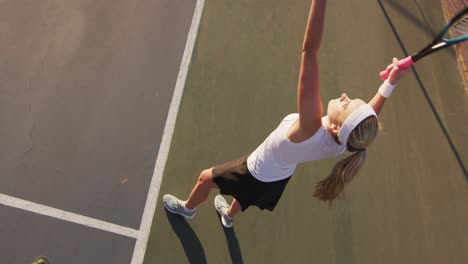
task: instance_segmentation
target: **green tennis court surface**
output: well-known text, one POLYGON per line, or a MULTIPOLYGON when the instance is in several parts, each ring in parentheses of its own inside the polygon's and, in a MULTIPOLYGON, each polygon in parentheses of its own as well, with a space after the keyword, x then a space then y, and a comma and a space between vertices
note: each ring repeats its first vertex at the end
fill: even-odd
MULTIPOLYGON (((432 263, 465 263, 468 259, 468 205, 468 184, 466 172, 468 160, 467 124, 468 104, 454 51, 443 51, 418 63, 416 70, 402 81, 381 115, 383 130, 379 138, 370 149, 365 167, 347 189, 344 199, 329 208, 311 197, 314 183, 327 175, 335 160, 321 161, 300 166, 288 186, 282 199, 273 213, 252 208, 236 216, 233 230, 223 230, 213 207, 214 190, 206 202, 197 208, 197 217, 188 221, 167 214, 159 199, 144 263, 432 263)), ((206 1, 159 196, 170 193, 185 199, 202 170, 252 151, 268 134, 286 114, 296 111, 296 89, 302 40, 310 1, 250 1, 206 1)), ((371 98, 380 84, 378 72, 388 64, 393 56, 403 57, 403 48, 410 53, 421 48, 444 23, 442 8, 438 1, 365 1, 329 1, 324 41, 320 54, 322 98, 327 101, 345 92, 351 97, 371 98), (396 33, 391 30, 390 21, 396 33)))

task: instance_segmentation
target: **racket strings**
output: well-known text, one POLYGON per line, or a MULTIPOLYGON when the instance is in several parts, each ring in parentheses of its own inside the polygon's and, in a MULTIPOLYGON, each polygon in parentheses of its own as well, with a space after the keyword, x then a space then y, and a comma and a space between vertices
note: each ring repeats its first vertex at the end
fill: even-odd
POLYGON ((457 22, 451 27, 450 32, 453 38, 455 38, 463 36, 468 35, 468 16, 465 16, 457 22))

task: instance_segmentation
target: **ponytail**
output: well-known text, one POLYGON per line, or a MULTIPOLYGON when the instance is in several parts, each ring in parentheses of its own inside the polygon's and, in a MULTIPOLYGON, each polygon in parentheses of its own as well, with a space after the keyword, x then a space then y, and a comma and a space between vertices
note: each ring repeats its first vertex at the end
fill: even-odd
POLYGON ((327 202, 330 204, 336 199, 343 190, 346 183, 350 182, 358 172, 364 163, 366 156, 366 151, 356 151, 351 155, 337 162, 334 167, 329 176, 322 180, 317 183, 315 188, 314 197, 315 197, 322 201, 327 202))
POLYGON ((329 176, 317 183, 315 189, 314 196, 320 200, 332 204, 335 199, 339 197, 344 188, 346 183, 350 182, 357 174, 365 162, 366 156, 366 147, 373 141, 377 134, 379 129, 379 123, 376 116, 370 116, 365 119, 353 129, 348 139, 347 146, 348 151, 352 151, 353 154, 337 162, 334 167, 329 176))

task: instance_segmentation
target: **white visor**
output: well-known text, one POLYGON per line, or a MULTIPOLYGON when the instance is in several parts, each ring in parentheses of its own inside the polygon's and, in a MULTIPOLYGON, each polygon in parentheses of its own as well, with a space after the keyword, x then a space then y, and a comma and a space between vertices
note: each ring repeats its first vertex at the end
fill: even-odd
POLYGON ((339 130, 338 137, 339 141, 343 144, 347 144, 348 137, 355 127, 359 124, 365 119, 370 116, 377 116, 377 115, 373 109, 369 104, 365 104, 361 106, 360 106, 349 115, 341 127, 340 132, 339 130))

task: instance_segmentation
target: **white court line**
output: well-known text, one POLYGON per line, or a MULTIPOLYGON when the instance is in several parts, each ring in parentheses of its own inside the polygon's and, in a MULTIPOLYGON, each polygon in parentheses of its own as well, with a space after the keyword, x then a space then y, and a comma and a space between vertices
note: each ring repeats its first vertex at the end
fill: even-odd
POLYGON ((148 240, 155 211, 161 183, 166 162, 175 126, 178 111, 185 83, 188 70, 190 63, 199 25, 204 4, 204 0, 197 0, 197 1, 183 56, 176 83, 172 100, 170 106, 161 143, 157 157, 156 163, 151 182, 149 187, 149 191, 142 218, 139 235, 136 242, 131 264, 142 264, 144 259, 148 240))
POLYGON ((0 204, 36 213, 42 215, 51 217, 70 222, 86 226, 105 231, 129 237, 134 238, 138 238, 139 231, 131 228, 121 226, 107 222, 77 214, 65 211, 51 207, 20 199, 2 194, 0 194, 0 204))

